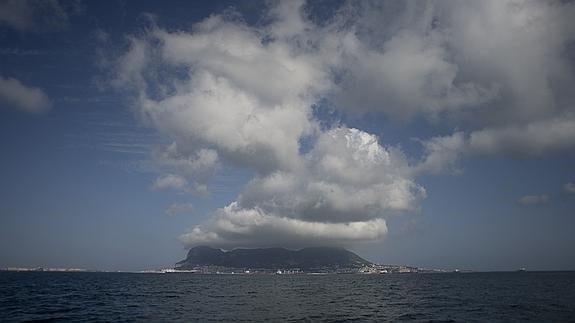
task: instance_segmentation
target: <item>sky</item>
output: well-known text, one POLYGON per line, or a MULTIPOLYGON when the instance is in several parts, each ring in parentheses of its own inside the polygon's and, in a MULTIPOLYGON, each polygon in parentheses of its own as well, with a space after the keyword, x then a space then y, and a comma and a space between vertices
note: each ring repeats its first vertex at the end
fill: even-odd
POLYGON ((575 270, 575 19, 575 3, 567 1, 196 1, 1 1, 0 11, 0 267, 30 266, 67 267, 113 270, 136 270, 167 267, 184 258, 188 248, 202 244, 222 248, 335 246, 347 248, 374 262, 435 268, 485 270, 575 270))

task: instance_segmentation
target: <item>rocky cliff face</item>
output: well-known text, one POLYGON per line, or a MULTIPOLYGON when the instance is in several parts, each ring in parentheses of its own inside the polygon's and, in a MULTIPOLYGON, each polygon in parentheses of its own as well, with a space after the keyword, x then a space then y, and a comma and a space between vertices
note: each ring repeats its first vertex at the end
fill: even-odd
POLYGON ((282 248, 242 249, 236 249, 225 252, 221 250, 205 246, 198 246, 189 250, 187 258, 177 264, 177 268, 184 269, 189 269, 201 266, 217 266, 233 268, 243 268, 264 269, 273 270, 283 268, 298 268, 302 270, 311 270, 321 268, 329 268, 333 269, 342 268, 358 268, 371 263, 352 252, 341 248, 325 247, 320 247, 306 248, 299 250, 290 250, 282 248))

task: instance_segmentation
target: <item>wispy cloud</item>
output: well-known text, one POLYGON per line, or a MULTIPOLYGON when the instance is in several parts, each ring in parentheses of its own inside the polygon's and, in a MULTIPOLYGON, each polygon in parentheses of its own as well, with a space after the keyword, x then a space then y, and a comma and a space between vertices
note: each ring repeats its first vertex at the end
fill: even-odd
POLYGON ((103 129, 109 131, 101 131, 94 134, 98 149, 111 152, 135 154, 150 155, 153 148, 159 141, 159 139, 157 135, 153 133, 143 132, 123 124, 108 123, 106 124, 99 123, 95 126, 103 128, 114 128, 112 129, 103 129))
POLYGON ((194 209, 193 205, 190 203, 172 203, 166 210, 166 214, 171 215, 169 216, 174 216, 178 214, 185 213, 189 213, 193 211, 194 209))
POLYGON ((81 2, 77 1, 39 0, 6 0, 0 2, 0 26, 5 26, 23 32, 43 32, 53 30, 59 30, 66 27, 68 24, 70 16, 78 14, 84 10, 81 2))
POLYGON ((0 75, 0 102, 8 106, 30 113, 40 113, 48 110, 51 106, 50 100, 43 90, 39 88, 25 85, 15 78, 5 78, 0 75))
POLYGON ((172 189, 177 190, 188 190, 188 181, 184 178, 180 176, 172 174, 168 174, 157 178, 152 185, 152 189, 161 191, 162 190, 172 189))

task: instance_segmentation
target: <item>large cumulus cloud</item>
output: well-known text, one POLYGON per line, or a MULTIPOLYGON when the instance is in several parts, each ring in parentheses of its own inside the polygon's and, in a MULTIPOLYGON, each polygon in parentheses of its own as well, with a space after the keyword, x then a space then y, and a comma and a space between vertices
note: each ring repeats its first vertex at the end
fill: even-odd
POLYGON ((274 245, 347 244, 380 239, 387 233, 386 218, 417 210, 426 192, 417 182, 418 175, 457 167, 457 160, 469 153, 537 156, 574 149, 572 65, 565 52, 575 35, 573 25, 568 18, 575 8, 571 3, 488 1, 478 3, 410 2, 346 2, 328 18, 320 21, 308 18, 312 5, 290 0, 271 4, 263 21, 256 26, 249 25, 236 15, 212 15, 187 30, 167 30, 153 24, 143 36, 129 38, 130 49, 116 61, 113 85, 131 92, 135 109, 142 119, 171 138, 171 144, 157 148, 152 156, 166 173, 157 179, 155 188, 178 188, 188 191, 207 191, 212 173, 229 165, 246 168, 254 175, 234 201, 216 211, 212 219, 181 236, 188 245, 204 243, 226 247, 274 245), (362 116, 377 113, 405 120, 422 115, 433 122, 444 122, 461 128, 452 134, 422 139, 424 157, 415 162, 396 147, 383 145, 375 135, 340 124, 324 125, 314 113, 314 105, 324 100, 347 115, 362 116))
POLYGON ((340 127, 325 132, 320 135, 311 151, 302 156, 301 167, 286 171, 278 171, 252 179, 237 200, 217 212, 215 220, 183 236, 183 240, 189 244, 208 244, 226 247, 241 245, 275 246, 279 245, 302 246, 313 244, 349 244, 355 242, 381 239, 387 231, 385 218, 407 211, 414 211, 425 194, 425 190, 409 177, 410 170, 402 153, 396 149, 381 147, 376 137, 360 130, 340 127))

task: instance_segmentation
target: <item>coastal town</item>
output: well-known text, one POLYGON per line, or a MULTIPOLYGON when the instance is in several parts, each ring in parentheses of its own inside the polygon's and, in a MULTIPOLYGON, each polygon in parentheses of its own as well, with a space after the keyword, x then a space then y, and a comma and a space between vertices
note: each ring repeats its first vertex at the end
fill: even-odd
POLYGON ((305 271, 298 268, 279 268, 275 269, 241 268, 237 268, 217 266, 199 266, 189 269, 170 268, 154 269, 138 271, 116 271, 94 270, 79 268, 61 268, 39 267, 12 267, 0 268, 0 271, 7 272, 67 272, 71 273, 76 272, 119 272, 142 273, 153 273, 162 274, 173 273, 212 274, 241 274, 245 275, 256 274, 271 274, 282 275, 305 274, 395 274, 418 273, 437 273, 454 272, 441 269, 426 269, 412 266, 402 265, 391 265, 371 264, 358 268, 339 268, 335 269, 329 268, 318 268, 312 271, 305 271))
POLYGON ((294 274, 395 274, 418 273, 442 273, 451 271, 440 269, 428 269, 404 265, 393 265, 369 264, 358 268, 350 267, 332 268, 334 267, 321 267, 305 270, 298 268, 279 268, 275 269, 263 268, 237 268, 217 266, 199 266, 192 268, 183 269, 177 268, 162 269, 158 272, 167 273, 181 273, 185 272, 189 273, 208 274, 281 274, 285 275, 294 274))

